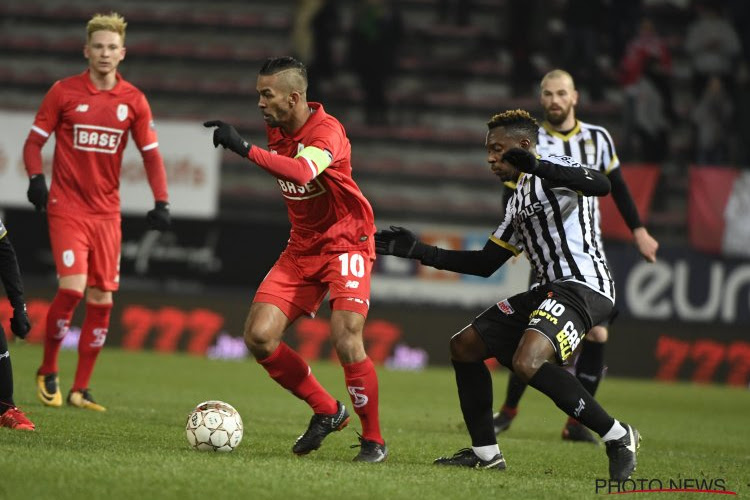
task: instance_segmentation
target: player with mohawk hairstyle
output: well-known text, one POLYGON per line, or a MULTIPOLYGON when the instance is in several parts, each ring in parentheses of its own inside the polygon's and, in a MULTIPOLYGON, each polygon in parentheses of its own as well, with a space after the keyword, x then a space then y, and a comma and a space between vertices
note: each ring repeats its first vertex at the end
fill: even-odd
POLYGON ((44 405, 55 407, 62 405, 58 374, 58 352, 77 304, 86 294, 86 313, 78 346, 78 364, 67 402, 74 407, 97 411, 106 411, 91 395, 89 384, 97 357, 106 340, 113 302, 113 292, 119 288, 119 268, 121 237, 121 221, 119 187, 123 153, 130 133, 142 156, 147 176, 155 201, 155 208, 146 215, 151 229, 165 230, 170 223, 166 175, 149 104, 141 91, 121 77, 117 70, 126 53, 124 42, 127 23, 118 13, 96 14, 87 23, 83 54, 89 65, 83 73, 57 81, 44 97, 24 146, 23 157, 30 180, 27 197, 37 210, 47 212, 51 246, 59 280, 57 293, 48 311, 42 364, 37 372, 37 395, 44 405), (42 167, 41 149, 53 133, 56 137, 51 186, 48 190, 42 167))

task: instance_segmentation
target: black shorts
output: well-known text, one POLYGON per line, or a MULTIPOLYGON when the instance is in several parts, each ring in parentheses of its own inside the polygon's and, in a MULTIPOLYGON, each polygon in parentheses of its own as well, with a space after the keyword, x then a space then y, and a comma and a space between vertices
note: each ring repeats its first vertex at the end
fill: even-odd
POLYGON ((525 330, 532 329, 540 332, 549 339, 555 351, 558 363, 565 364, 569 357, 592 326, 600 324, 610 318, 614 307, 612 301, 584 285, 570 281, 545 284, 523 293, 515 295, 492 306, 477 317, 472 324, 487 346, 489 351, 504 366, 512 368, 512 359, 525 330))

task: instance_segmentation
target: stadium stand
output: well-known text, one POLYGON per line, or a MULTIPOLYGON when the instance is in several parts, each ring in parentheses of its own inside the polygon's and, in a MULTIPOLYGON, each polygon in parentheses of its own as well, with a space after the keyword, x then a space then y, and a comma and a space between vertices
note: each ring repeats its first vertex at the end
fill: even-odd
MULTIPOLYGON (((350 20, 350 2, 341 2, 344 26, 335 36, 337 74, 325 88, 323 102, 345 123, 354 147, 355 176, 381 219, 397 220, 410 219, 493 226, 501 210, 501 187, 488 177, 482 146, 488 117, 499 110, 520 107, 539 113, 534 82, 530 81, 526 95, 516 95, 508 82, 512 62, 503 38, 508 19, 502 18, 509 0, 474 0, 468 25, 437 24, 437 0, 406 0, 397 2, 403 16, 405 32, 395 75, 387 93, 392 112, 389 125, 366 126, 361 109, 362 93, 346 66, 346 34, 350 20)), ((225 0, 210 3, 199 0, 107 1, 75 0, 61 4, 39 0, 0 3, 0 108, 34 110, 53 80, 82 70, 82 24, 94 12, 117 10, 129 21, 127 41, 128 55, 120 70, 148 94, 156 118, 178 118, 199 121, 216 116, 233 123, 254 142, 264 143, 262 124, 255 110, 255 73, 267 56, 290 53, 295 1, 225 0)), ((285 217, 275 184, 262 172, 225 155, 222 167, 220 216, 234 219, 267 207, 285 217)), ((684 234, 684 183, 679 165, 665 168, 661 200, 649 222, 657 237, 682 238, 684 234)), ((621 90, 613 83, 600 101, 590 101, 584 88, 578 115, 584 119, 607 126, 618 143, 621 132, 621 90)), ((534 58, 540 75, 546 70, 544 57, 534 58)))

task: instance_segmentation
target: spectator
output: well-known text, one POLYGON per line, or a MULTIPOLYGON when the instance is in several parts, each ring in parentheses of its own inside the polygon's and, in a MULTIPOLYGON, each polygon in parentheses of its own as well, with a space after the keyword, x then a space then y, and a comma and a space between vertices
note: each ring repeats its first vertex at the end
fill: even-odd
POLYGON ((733 96, 734 82, 733 78, 735 65, 741 54, 740 40, 734 27, 721 13, 720 6, 716 5, 709 0, 697 4, 698 17, 689 25, 685 41, 685 50, 690 55, 693 74, 693 96, 697 98, 706 87, 706 83, 713 75, 721 78, 726 89, 733 96))
POLYGON ((709 79, 699 101, 692 112, 692 120, 695 126, 696 162, 703 164, 720 164, 728 161, 729 143, 731 136, 728 132, 732 129, 733 104, 720 78, 715 76, 709 79))
POLYGON ((299 60, 305 63, 308 69, 308 94, 319 101, 325 84, 335 73, 336 67, 333 42, 340 29, 341 19, 339 4, 338 0, 298 0, 296 10, 292 37, 293 41, 295 54, 299 60))
POLYGON ((634 101, 634 130, 639 140, 639 149, 638 158, 643 161, 652 162, 660 162, 664 161, 668 152, 668 136, 669 120, 671 106, 668 100, 671 96, 663 90, 669 87, 659 61, 653 59, 647 62, 643 74, 636 84, 630 87, 634 101))
POLYGON ((357 6, 355 10, 350 37, 349 63, 359 79, 364 95, 365 121, 371 125, 385 125, 388 120, 388 105, 386 95, 386 85, 396 69, 396 53, 402 29, 401 16, 394 3, 387 0, 362 0, 357 6))

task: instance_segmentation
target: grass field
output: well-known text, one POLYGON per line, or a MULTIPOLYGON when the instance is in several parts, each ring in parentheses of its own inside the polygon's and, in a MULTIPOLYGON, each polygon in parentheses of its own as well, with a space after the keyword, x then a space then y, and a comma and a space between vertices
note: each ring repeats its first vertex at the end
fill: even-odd
MULTIPOLYGON (((567 443, 559 438, 565 416, 543 396, 530 389, 523 401, 519 417, 499 442, 509 464, 506 472, 448 469, 431 465, 432 459, 470 445, 458 408, 452 370, 446 367, 417 372, 380 371, 382 425, 391 454, 386 464, 352 464, 359 423, 355 416, 347 429, 329 436, 321 449, 305 458, 295 458, 289 449, 311 416, 307 406, 276 386, 255 362, 214 361, 186 356, 104 350, 94 377, 93 395, 109 409, 104 415, 63 406, 57 409, 43 407, 35 398, 33 375, 42 355, 39 346, 13 344, 10 348, 15 372, 16 400, 37 425, 36 433, 0 429, 0 499, 68 499, 313 498, 322 499, 463 498, 554 499, 596 497, 596 478, 607 478, 607 461, 603 446, 567 443), (239 448, 229 455, 193 451, 188 447, 184 430, 185 417, 195 404, 206 399, 223 399, 236 407, 244 418, 245 436, 239 448)), ((613 415, 637 426, 644 437, 635 478, 660 479, 666 487, 669 480, 723 479, 726 489, 744 497, 750 494, 750 392, 718 386, 670 385, 610 377, 601 385, 600 400, 613 415)), ((347 401, 340 366, 321 362, 313 367, 318 378, 337 398, 347 401)), ((74 374, 75 352, 61 352, 61 386, 66 394, 74 374)), ((687 493, 630 494, 666 498, 701 498, 707 494, 687 493)), ((507 372, 495 375, 496 401, 504 391, 507 372)))

